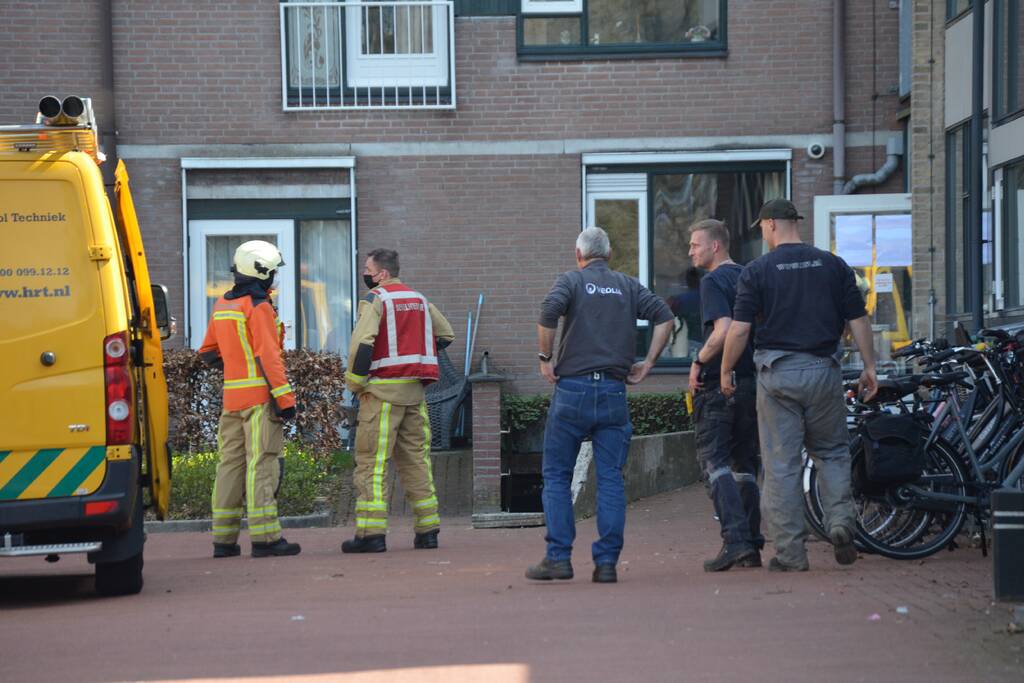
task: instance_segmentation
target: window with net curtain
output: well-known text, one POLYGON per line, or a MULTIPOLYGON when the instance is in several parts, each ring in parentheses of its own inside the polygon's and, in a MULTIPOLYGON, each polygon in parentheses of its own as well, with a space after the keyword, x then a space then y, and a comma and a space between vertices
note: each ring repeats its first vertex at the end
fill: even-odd
MULTIPOLYGON (((763 202, 785 196, 785 167, 779 169, 685 172, 652 172, 650 178, 650 289, 668 303, 675 317, 672 333, 661 359, 669 363, 691 361, 703 343, 699 303, 699 283, 704 273, 693 266, 688 255, 690 225, 706 218, 716 218, 726 223, 730 236, 732 259, 743 265, 766 251, 759 229, 750 227, 763 202)), ((638 355, 644 355, 649 342, 649 330, 640 336, 638 355)))
POLYGON ((351 235, 350 222, 346 220, 304 220, 298 222, 298 249, 300 253, 298 303, 298 346, 315 351, 329 351, 346 356, 351 333, 352 305, 351 235))

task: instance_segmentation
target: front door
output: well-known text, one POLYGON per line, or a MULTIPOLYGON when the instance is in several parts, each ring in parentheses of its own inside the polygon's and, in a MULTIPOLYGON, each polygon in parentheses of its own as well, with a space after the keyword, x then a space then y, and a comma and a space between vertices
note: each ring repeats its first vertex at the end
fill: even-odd
POLYGON ((189 220, 190 243, 189 250, 190 329, 189 344, 198 350, 205 336, 207 324, 216 300, 233 286, 233 276, 230 270, 235 249, 244 242, 257 239, 275 244, 281 252, 285 263, 278 275, 273 299, 278 311, 278 315, 285 327, 285 349, 295 349, 295 273, 299 263, 294 248, 295 221, 276 219, 272 220, 189 220))

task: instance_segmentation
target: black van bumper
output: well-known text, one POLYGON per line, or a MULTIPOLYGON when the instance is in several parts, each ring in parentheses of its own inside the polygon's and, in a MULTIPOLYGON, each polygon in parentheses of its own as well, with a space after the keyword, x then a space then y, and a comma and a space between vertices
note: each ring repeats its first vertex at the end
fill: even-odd
POLYGON ((131 525, 136 504, 141 503, 139 479, 140 467, 140 449, 133 445, 131 460, 107 461, 105 478, 99 489, 91 495, 50 499, 17 500, 0 502, 0 536, 6 533, 17 533, 32 537, 37 542, 46 541, 99 540, 110 533, 122 531, 131 525), (116 508, 109 512, 86 515, 86 504, 110 501, 117 502, 116 508))

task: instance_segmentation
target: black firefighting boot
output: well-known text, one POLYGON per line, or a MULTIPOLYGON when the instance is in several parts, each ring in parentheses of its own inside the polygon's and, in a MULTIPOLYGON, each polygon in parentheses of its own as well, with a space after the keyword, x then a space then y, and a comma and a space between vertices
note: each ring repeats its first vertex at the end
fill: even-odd
POLYGON ((427 532, 415 534, 414 543, 414 549, 434 549, 438 548, 438 538, 439 530, 435 530, 427 532))
POLYGON ((352 538, 343 542, 341 547, 342 553, 379 553, 386 552, 386 536, 383 534, 352 538))
POLYGON ((241 551, 239 544, 235 543, 218 543, 214 542, 213 558, 235 557, 240 555, 241 551))
POLYGON ((296 543, 289 543, 283 537, 273 542, 252 542, 252 557, 256 558, 274 556, 290 556, 299 554, 301 550, 300 545, 296 543))

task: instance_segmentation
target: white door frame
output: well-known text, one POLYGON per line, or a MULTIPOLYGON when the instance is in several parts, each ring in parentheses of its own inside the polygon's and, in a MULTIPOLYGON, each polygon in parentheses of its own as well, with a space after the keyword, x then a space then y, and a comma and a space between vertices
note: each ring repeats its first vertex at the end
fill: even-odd
MULTIPOLYGON (((181 167, 181 213, 182 245, 189 245, 188 186, 188 171, 198 169, 244 169, 248 170, 265 169, 339 168, 348 170, 350 210, 351 250, 350 256, 351 272, 350 290, 352 298, 350 325, 354 328, 357 311, 355 295, 358 290, 357 276, 363 271, 357 265, 358 230, 357 225, 357 200, 355 170, 355 156, 329 157, 182 157, 180 161, 181 167)), ((190 281, 190 249, 183 249, 185 256, 182 261, 184 319, 191 322, 192 296, 190 281)), ((201 338, 194 342, 193 338, 197 336, 186 325, 185 340, 190 345, 201 344, 201 338)))
POLYGON ((294 219, 225 219, 211 220, 201 219, 189 221, 190 238, 189 242, 190 320, 191 336, 188 343, 196 350, 202 343, 207 328, 206 293, 200 283, 206 283, 206 236, 261 235, 274 236, 286 265, 284 270, 278 273, 278 281, 276 301, 279 317, 285 328, 285 349, 295 349, 295 333, 294 324, 296 319, 295 280, 299 259, 294 248, 294 219))

